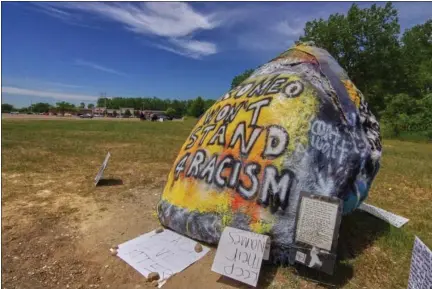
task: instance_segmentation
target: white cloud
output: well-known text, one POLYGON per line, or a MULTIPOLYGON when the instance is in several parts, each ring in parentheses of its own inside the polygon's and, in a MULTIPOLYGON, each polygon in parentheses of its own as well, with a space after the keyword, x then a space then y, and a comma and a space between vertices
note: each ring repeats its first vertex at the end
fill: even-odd
POLYGON ((221 18, 215 13, 207 15, 197 12, 188 3, 172 2, 142 2, 138 4, 124 3, 82 2, 72 2, 54 3, 45 3, 48 12, 56 16, 63 11, 68 10, 76 10, 90 13, 102 18, 117 22, 123 25, 126 29, 142 35, 157 36, 165 39, 166 45, 154 45, 160 48, 179 54, 191 57, 196 58, 216 53, 217 49, 216 44, 192 39, 192 35, 198 31, 214 29, 222 24, 221 18))
POLYGON ((304 24, 302 23, 301 25, 295 26, 294 25, 289 23, 287 20, 283 20, 283 21, 278 23, 275 27, 275 31, 282 35, 289 37, 293 37, 298 38, 303 32, 303 28, 304 24))
POLYGON ((215 54, 217 51, 216 45, 210 42, 200 41, 189 39, 170 39, 169 42, 177 48, 173 48, 165 45, 155 45, 158 47, 165 50, 181 55, 196 59, 200 59, 204 56, 215 54))
POLYGON ((53 81, 48 81, 30 77, 25 76, 17 77, 4 76, 2 79, 3 86, 21 86, 32 87, 33 89, 44 90, 52 90, 60 88, 84 88, 84 86, 80 85, 66 83, 53 81))
POLYGON ((125 76, 126 74, 124 73, 111 68, 105 67, 101 65, 79 59, 75 61, 75 63, 76 65, 81 66, 90 67, 90 68, 105 72, 118 75, 125 76))
POLYGON ((85 101, 97 101, 98 97, 96 96, 85 95, 69 93, 65 93, 48 91, 35 90, 15 87, 7 86, 2 88, 2 93, 9 94, 26 96, 30 96, 45 97, 52 98, 58 100, 64 100, 85 101))
POLYGON ((278 22, 273 22, 271 26, 258 27, 255 31, 240 34, 237 39, 240 49, 265 51, 275 53, 281 52, 289 48, 299 37, 303 32, 304 22, 283 19, 278 22))
POLYGON ((44 81, 46 82, 41 82, 46 84, 49 85, 58 87, 73 88, 80 88, 84 87, 80 85, 70 84, 62 83, 58 82, 44 81))

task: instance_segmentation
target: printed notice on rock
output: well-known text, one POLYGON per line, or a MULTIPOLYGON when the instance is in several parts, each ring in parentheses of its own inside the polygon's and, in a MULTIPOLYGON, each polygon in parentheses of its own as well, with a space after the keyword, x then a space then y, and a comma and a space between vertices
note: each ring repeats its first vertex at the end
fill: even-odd
POLYGON ((100 168, 98 173, 94 180, 95 181, 95 185, 97 185, 102 177, 105 169, 106 169, 108 162, 108 161, 110 157, 112 155, 108 152, 102 165, 101 168, 100 168))
POLYGON ((262 261, 264 256, 268 257, 270 246, 270 240, 268 236, 242 230, 230 227, 226 227, 222 233, 211 270, 215 272, 255 287, 258 281, 262 261))
POLYGON ((412 253, 411 266, 408 284, 408 289, 428 289, 432 288, 432 251, 417 237, 415 237, 414 245, 412 253))
POLYGON ((363 203, 359 206, 359 209, 364 211, 376 217, 385 221, 398 228, 402 227, 403 225, 409 221, 409 219, 403 217, 384 210, 382 209, 369 204, 363 203))
POLYGON ((338 204, 333 203, 322 200, 304 196, 301 200, 298 215, 298 220, 296 232, 296 242, 301 242, 326 250, 331 251, 338 214, 338 204))

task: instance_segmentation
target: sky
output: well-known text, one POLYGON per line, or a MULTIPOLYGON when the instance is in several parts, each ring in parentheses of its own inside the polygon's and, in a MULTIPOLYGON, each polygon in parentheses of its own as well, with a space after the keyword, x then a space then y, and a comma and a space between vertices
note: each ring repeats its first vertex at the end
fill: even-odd
MULTIPOLYGON (((10 103, 18 107, 28 106, 32 103, 43 102, 54 104, 60 101, 94 103, 103 92, 110 97, 157 97, 165 99, 190 99, 198 96, 215 99, 224 94, 229 88, 233 77, 247 69, 256 67, 268 61, 290 47, 303 32, 304 24, 308 21, 321 18, 327 19, 330 14, 347 12, 353 2, 1 2, 2 68, 2 103, 10 103)), ((415 25, 423 23, 432 16, 432 2, 395 2, 402 31, 415 25)), ((373 2, 358 2, 359 7, 369 7, 373 2)))

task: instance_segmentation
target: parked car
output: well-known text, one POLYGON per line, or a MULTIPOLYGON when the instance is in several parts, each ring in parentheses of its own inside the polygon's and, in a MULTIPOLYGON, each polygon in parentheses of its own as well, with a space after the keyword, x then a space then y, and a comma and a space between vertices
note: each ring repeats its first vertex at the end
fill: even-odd
POLYGON ((93 118, 93 115, 89 114, 84 114, 79 117, 81 118, 93 118))
POLYGON ((157 115, 157 119, 163 119, 164 121, 168 120, 172 120, 172 118, 166 115, 157 115))

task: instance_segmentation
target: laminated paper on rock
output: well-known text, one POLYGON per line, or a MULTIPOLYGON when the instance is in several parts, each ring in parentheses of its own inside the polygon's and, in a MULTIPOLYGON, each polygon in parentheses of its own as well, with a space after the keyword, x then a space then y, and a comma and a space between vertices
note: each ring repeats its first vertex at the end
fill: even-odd
POLYGON ((217 243, 225 225, 272 236, 272 259, 277 262, 286 262, 288 255, 287 249, 293 242, 297 207, 301 191, 327 196, 334 196, 343 200, 344 213, 349 213, 359 206, 365 198, 378 169, 381 152, 379 125, 360 92, 351 81, 346 73, 326 51, 308 44, 298 44, 258 69, 244 82, 224 95, 201 117, 183 146, 172 168, 161 200, 158 206, 158 215, 162 224, 190 237, 209 243, 217 243))

